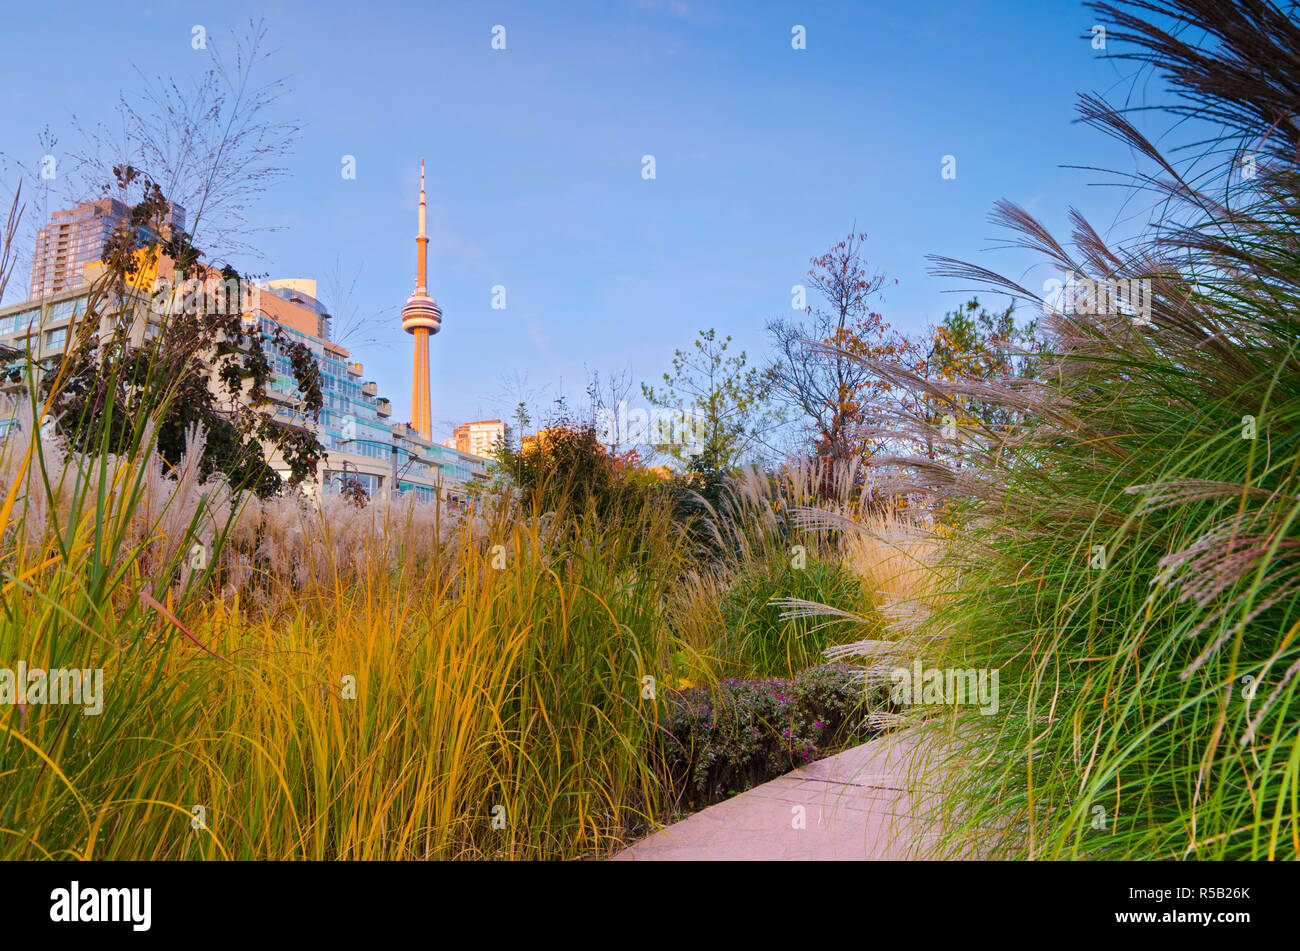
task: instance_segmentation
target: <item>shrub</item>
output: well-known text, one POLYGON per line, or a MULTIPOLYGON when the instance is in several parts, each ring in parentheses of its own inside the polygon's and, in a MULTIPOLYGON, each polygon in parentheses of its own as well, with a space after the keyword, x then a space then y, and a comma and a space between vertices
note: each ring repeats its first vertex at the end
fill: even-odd
POLYGON ((691 688, 668 695, 660 749, 681 805, 694 810, 715 803, 869 737, 873 731, 867 717, 886 703, 888 692, 877 689, 866 692, 860 670, 843 665, 825 665, 801 671, 795 678, 726 679, 711 688, 691 688))

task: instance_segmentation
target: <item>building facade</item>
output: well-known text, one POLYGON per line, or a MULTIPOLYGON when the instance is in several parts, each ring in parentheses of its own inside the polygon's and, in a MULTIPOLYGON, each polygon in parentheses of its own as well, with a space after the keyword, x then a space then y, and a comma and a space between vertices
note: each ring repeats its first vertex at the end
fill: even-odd
POLYGON ((505 425, 500 419, 467 422, 456 426, 451 437, 443 441, 442 445, 481 457, 492 458, 497 446, 505 440, 505 425))
MULTIPOLYGON (((125 227, 130 223, 131 207, 113 198, 103 198, 79 204, 75 207, 54 212, 49 223, 38 232, 29 287, 29 300, 37 300, 44 296, 80 285, 84 279, 85 267, 102 260, 106 243, 117 227, 125 227)), ((183 230, 185 222, 185 210, 177 205, 172 205, 166 225, 183 230)))
POLYGON ((289 424, 296 419, 297 389, 288 359, 275 351, 273 322, 295 342, 302 343, 314 354, 321 377, 323 407, 314 431, 329 455, 320 479, 324 492, 339 492, 347 480, 358 481, 371 497, 388 493, 395 484, 399 493, 415 492, 419 499, 429 501, 438 496, 455 505, 466 500, 468 482, 486 475, 486 460, 435 444, 411 424, 391 421, 391 401, 379 393, 377 381, 365 378, 363 364, 352 361, 348 350, 329 339, 329 314, 315 296, 315 282, 299 279, 267 282, 259 286, 258 316, 263 345, 271 356, 275 376, 268 393, 277 404, 276 417, 289 424))
MULTIPOLYGON (((329 340, 329 310, 315 296, 315 281, 295 279, 265 282, 254 287, 253 304, 244 315, 246 329, 258 332, 275 374, 268 391, 276 419, 286 425, 312 429, 329 456, 318 473, 318 488, 305 486, 306 491, 338 492, 348 480, 359 482, 372 498, 392 492, 414 492, 421 501, 438 498, 456 506, 466 501, 470 481, 486 475, 486 461, 473 454, 437 444, 409 424, 391 422, 391 401, 379 393, 377 381, 366 379, 362 364, 352 360, 347 349, 329 340), (276 327, 292 340, 304 344, 314 356, 321 375, 324 405, 317 420, 306 419, 298 410, 299 396, 289 362, 275 343, 276 327)), ((62 356, 88 310, 96 268, 84 269, 82 282, 28 301, 0 308, 0 346, 29 353, 35 360, 52 361, 62 356)), ((139 347, 160 333, 164 317, 153 296, 142 290, 128 306, 134 316, 129 329, 129 344, 139 347)), ((289 469, 274 452, 269 462, 285 478, 289 469)), ((0 429, 7 431, 10 421, 0 420, 0 429)), ((158 281, 157 268, 149 276, 158 281)), ((102 333, 110 328, 106 317, 102 333)))

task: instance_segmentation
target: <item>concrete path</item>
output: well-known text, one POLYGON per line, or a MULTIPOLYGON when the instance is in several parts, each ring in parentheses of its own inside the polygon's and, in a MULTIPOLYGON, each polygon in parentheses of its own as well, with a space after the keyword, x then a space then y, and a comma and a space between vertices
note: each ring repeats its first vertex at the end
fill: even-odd
POLYGON ((613 857, 617 860, 871 860, 916 858, 935 837, 912 818, 919 790, 908 787, 908 771, 923 752, 914 733, 893 733, 806 766, 697 813, 650 836, 613 857))

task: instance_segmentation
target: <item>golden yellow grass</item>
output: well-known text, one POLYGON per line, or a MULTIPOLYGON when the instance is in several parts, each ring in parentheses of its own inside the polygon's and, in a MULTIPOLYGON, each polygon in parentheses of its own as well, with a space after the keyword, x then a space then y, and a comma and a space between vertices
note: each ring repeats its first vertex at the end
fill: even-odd
POLYGON ((239 511, 221 551, 211 547, 234 503, 223 483, 198 484, 187 459, 170 473, 154 457, 85 463, 40 437, 6 439, 0 464, 8 504, 3 532, 4 612, 0 620, 0 665, 104 669, 104 714, 38 704, 0 705, 0 855, 7 857, 370 859, 585 857, 603 855, 652 822, 666 789, 652 756, 657 704, 646 677, 668 683, 674 647, 661 611, 681 559, 667 510, 651 505, 610 526, 579 510, 569 518, 536 516, 505 500, 482 513, 454 513, 404 500, 355 508, 336 499, 255 501, 239 511))
POLYGON ((861 520, 861 530, 851 535, 845 542, 846 563, 862 577, 883 603, 929 603, 936 597, 939 587, 936 573, 941 550, 940 540, 931 528, 922 523, 891 512, 869 515, 861 520))
MULTIPOLYGON (((104 714, 36 704, 0 707, 0 857, 346 859, 575 858, 605 856, 657 822, 673 798, 654 752, 662 692, 712 674, 712 660, 701 647, 715 631, 717 596, 731 569, 699 565, 664 505, 651 502, 613 522, 585 511, 540 515, 498 496, 472 512, 450 513, 436 504, 379 500, 358 508, 338 498, 238 500, 221 480, 198 481, 199 433, 175 471, 153 456, 89 461, 67 455, 26 421, 29 438, 10 437, 0 449, 0 491, 7 500, 0 532, 4 611, 0 619, 0 665, 104 669, 104 714)), ((746 500, 729 515, 738 559, 765 557, 781 549, 779 514, 808 499, 795 476, 771 493, 741 486, 746 500)), ((899 595, 916 576, 907 545, 885 544, 891 524, 886 521, 839 553, 884 593, 899 595)))

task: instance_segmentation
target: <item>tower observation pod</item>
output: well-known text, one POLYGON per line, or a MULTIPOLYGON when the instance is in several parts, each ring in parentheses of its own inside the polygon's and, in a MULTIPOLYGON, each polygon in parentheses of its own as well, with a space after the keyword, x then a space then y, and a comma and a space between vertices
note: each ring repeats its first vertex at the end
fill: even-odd
POLYGON ((424 162, 422 158, 421 165, 417 244, 417 272, 415 289, 402 308, 402 328, 414 337, 412 408, 411 427, 427 439, 431 440, 431 412, 429 370, 429 338, 441 328, 441 309, 427 291, 427 259, 426 204, 424 162))

